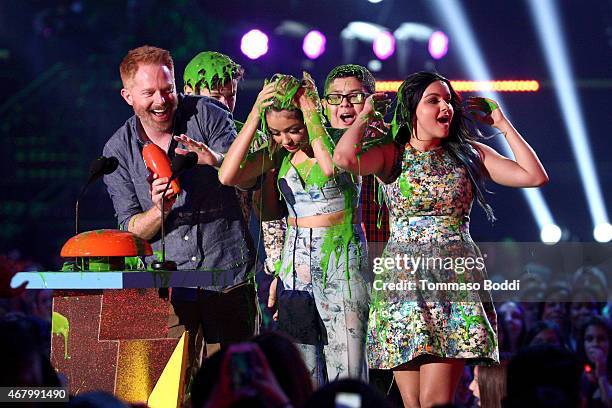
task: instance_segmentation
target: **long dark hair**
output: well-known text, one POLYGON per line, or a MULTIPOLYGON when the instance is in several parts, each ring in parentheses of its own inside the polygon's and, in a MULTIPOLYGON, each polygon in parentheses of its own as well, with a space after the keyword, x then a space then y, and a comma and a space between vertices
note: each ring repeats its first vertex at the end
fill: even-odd
POLYGON ((608 320, 600 316, 594 316, 582 325, 578 338, 577 347, 577 354, 584 364, 589 364, 594 370, 594 363, 589 360, 586 353, 585 342, 586 333, 589 327, 595 326, 603 329, 607 333, 609 346, 607 361, 607 366, 608 374, 612 373, 612 346, 612 328, 608 320))
POLYGON ((499 365, 485 366, 479 366, 478 375, 479 398, 481 407, 492 408, 502 407, 502 400, 506 397, 507 361, 501 361, 499 365))
POLYGON ((416 121, 416 110, 426 88, 435 81, 441 81, 447 85, 451 94, 451 104, 454 110, 454 114, 450 126, 449 137, 442 139, 442 144, 461 165, 466 169, 472 184, 478 204, 482 207, 490 221, 495 220, 492 208, 486 201, 483 193, 487 191, 485 184, 488 173, 485 168, 479 153, 470 143, 482 137, 480 133, 471 120, 465 116, 461 102, 461 98, 456 92, 447 78, 432 72, 422 71, 410 75, 404 81, 398 90, 396 107, 391 127, 393 137, 401 146, 409 141, 416 121))

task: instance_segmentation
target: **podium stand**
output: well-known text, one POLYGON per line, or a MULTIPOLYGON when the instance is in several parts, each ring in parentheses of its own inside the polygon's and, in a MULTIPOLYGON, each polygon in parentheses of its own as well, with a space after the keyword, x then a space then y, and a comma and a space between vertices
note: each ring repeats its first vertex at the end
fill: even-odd
POLYGON ((11 280, 14 287, 27 280, 29 289, 54 289, 53 304, 53 329, 51 349, 51 362, 60 374, 66 377, 70 393, 75 394, 96 390, 107 391, 128 402, 148 402, 152 408, 180 406, 182 397, 184 365, 186 361, 187 349, 185 335, 180 339, 168 338, 167 324, 170 302, 159 297, 157 287, 177 287, 210 286, 214 280, 214 274, 200 271, 174 271, 170 272, 148 271, 112 272, 20 272, 11 280))

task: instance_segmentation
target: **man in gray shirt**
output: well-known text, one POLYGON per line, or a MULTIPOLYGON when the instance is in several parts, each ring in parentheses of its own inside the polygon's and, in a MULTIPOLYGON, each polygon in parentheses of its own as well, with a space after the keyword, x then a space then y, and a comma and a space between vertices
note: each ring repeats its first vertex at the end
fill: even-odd
POLYGON ((204 345, 208 343, 224 343, 248 339, 253 334, 255 326, 255 296, 250 273, 253 266, 252 245, 246 229, 234 188, 221 185, 215 167, 221 157, 211 153, 209 165, 200 165, 180 177, 181 193, 170 190, 166 193, 165 208, 161 208, 161 197, 168 178, 149 174, 142 157, 142 148, 147 143, 154 143, 172 157, 177 153, 186 153, 177 146, 174 136, 184 134, 207 145, 215 152, 226 152, 237 134, 230 112, 221 104, 211 98, 176 95, 173 62, 168 51, 156 47, 144 46, 130 51, 119 66, 123 87, 121 94, 125 101, 133 107, 135 113, 109 140, 104 148, 104 155, 118 157, 119 168, 104 179, 115 209, 119 227, 149 241, 155 251, 160 249, 160 232, 162 213, 165 221, 167 258, 176 262, 179 269, 198 270, 205 282, 200 289, 176 288, 172 290, 168 337, 179 337, 185 329, 189 332, 189 376, 194 374, 205 352, 204 345))

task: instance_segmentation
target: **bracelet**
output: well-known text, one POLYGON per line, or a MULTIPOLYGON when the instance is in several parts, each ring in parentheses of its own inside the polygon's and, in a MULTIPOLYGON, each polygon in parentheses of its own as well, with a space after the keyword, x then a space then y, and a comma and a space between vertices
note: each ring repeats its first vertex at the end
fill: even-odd
POLYGON ((213 167, 218 170, 219 170, 224 161, 225 155, 221 153, 217 153, 218 156, 216 157, 217 161, 217 164, 214 166, 213 167))

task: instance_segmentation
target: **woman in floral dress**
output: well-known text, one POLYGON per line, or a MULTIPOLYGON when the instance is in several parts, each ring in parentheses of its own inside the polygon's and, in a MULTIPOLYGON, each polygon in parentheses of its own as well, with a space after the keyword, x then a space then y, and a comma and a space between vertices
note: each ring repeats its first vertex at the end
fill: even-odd
POLYGON ((368 329, 368 359, 371 368, 393 370, 404 404, 409 407, 441 405, 453 402, 454 393, 466 361, 489 363, 498 361, 496 318, 489 294, 481 288, 486 275, 483 257, 469 235, 469 215, 474 197, 492 220, 493 215, 483 196, 485 178, 510 187, 536 187, 548 182, 547 175, 535 153, 505 117, 496 102, 485 98, 469 98, 467 107, 473 118, 496 128, 504 135, 516 159, 505 158, 488 146, 476 141, 477 131, 471 130, 460 98, 447 79, 435 73, 419 72, 408 77, 398 91, 398 101, 388 138, 393 141, 363 149, 362 135, 373 113, 374 102, 382 95, 374 95, 361 116, 339 141, 334 153, 334 161, 337 166, 356 174, 374 174, 381 179, 390 213, 391 237, 382 257, 394 259, 393 265, 374 262, 376 272, 368 329))

